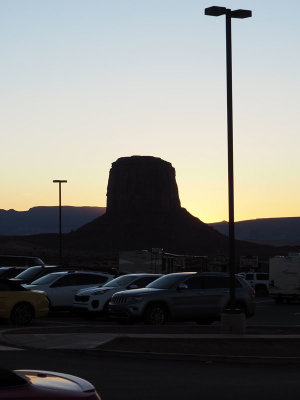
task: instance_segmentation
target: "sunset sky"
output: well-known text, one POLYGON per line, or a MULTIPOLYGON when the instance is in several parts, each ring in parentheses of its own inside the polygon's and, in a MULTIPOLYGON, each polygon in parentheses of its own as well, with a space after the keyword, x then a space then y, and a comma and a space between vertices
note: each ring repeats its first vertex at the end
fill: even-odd
POLYGON ((1 209, 26 210, 35 206, 58 205, 58 187, 52 179, 67 179, 68 183, 63 185, 63 204, 77 206, 105 206, 108 176, 111 165, 119 157, 135 155, 152 155, 171 162, 174 167, 182 206, 206 223, 228 220, 225 31, 225 18, 204 16, 204 8, 214 5, 252 10, 253 18, 232 21, 234 130, 235 200, 235 219, 239 220, 300 215, 300 22, 300 2, 296 0, 285 2, 277 0, 219 1, 181 0, 0 0, 1 102, 1 209))

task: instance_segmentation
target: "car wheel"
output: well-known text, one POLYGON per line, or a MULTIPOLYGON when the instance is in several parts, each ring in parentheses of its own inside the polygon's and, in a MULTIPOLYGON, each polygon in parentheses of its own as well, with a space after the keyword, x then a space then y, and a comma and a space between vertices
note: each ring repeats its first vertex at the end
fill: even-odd
POLYGON ((257 285, 255 289, 256 295, 258 297, 264 297, 268 296, 268 292, 267 288, 263 285, 257 285))
POLYGON ((238 302, 237 305, 238 309, 240 309, 242 313, 244 313, 246 318, 248 318, 252 315, 250 315, 248 310, 246 304, 238 302))
POLYGON ((132 325, 134 323, 134 319, 132 318, 125 318, 121 319, 118 319, 116 320, 119 325, 132 325))
POLYGON ((109 301, 107 301, 103 307, 103 316, 107 319, 109 319, 109 301))
POLYGON ((160 304, 151 304, 147 309, 145 313, 145 321, 147 324, 156 325, 162 325, 166 322, 167 318, 167 312, 166 308, 162 305, 160 304))
POLYGON ((25 325, 29 324, 34 317, 34 310, 30 303, 19 303, 12 310, 10 318, 13 324, 20 325, 25 325))

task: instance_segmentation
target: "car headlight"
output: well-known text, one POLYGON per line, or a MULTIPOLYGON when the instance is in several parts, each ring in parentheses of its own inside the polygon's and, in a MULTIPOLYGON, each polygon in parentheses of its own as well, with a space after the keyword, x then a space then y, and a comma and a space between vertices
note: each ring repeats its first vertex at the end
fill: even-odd
POLYGON ((139 303, 143 302, 144 298, 143 296, 131 296, 129 297, 128 298, 127 303, 139 303))

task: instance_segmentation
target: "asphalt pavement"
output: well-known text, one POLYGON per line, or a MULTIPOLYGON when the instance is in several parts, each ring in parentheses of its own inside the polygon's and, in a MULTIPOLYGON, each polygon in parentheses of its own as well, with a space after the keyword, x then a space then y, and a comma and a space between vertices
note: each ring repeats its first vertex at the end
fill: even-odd
POLYGON ((159 326, 129 325, 130 326, 104 325, 92 326, 88 324, 76 325, 66 325, 11 328, 0 331, 0 344, 8 349, 39 350, 59 350, 77 352, 93 352, 100 355, 113 356, 183 359, 201 359, 219 361, 259 362, 300 363, 300 326, 247 326, 245 334, 222 334, 220 323, 216 323, 212 325, 203 326, 183 324, 159 326))

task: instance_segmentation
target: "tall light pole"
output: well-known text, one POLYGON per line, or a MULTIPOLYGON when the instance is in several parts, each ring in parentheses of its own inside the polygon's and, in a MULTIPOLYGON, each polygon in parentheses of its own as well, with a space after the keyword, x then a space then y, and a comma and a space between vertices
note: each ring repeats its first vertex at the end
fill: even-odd
POLYGON ((233 162, 233 122, 232 99, 232 59, 231 36, 231 19, 234 18, 244 19, 252 16, 252 11, 239 9, 237 10, 233 10, 223 7, 214 6, 205 9, 205 15, 214 16, 218 16, 225 15, 226 19, 226 59, 227 81, 227 120, 228 142, 228 190, 229 212, 229 261, 230 283, 230 307, 232 311, 236 307, 235 292, 235 243, 234 220, 234 185, 233 162))
POLYGON ((53 180, 53 183, 59 183, 59 255, 60 265, 62 265, 62 221, 61 204, 61 184, 63 183, 67 183, 67 180, 53 180))

